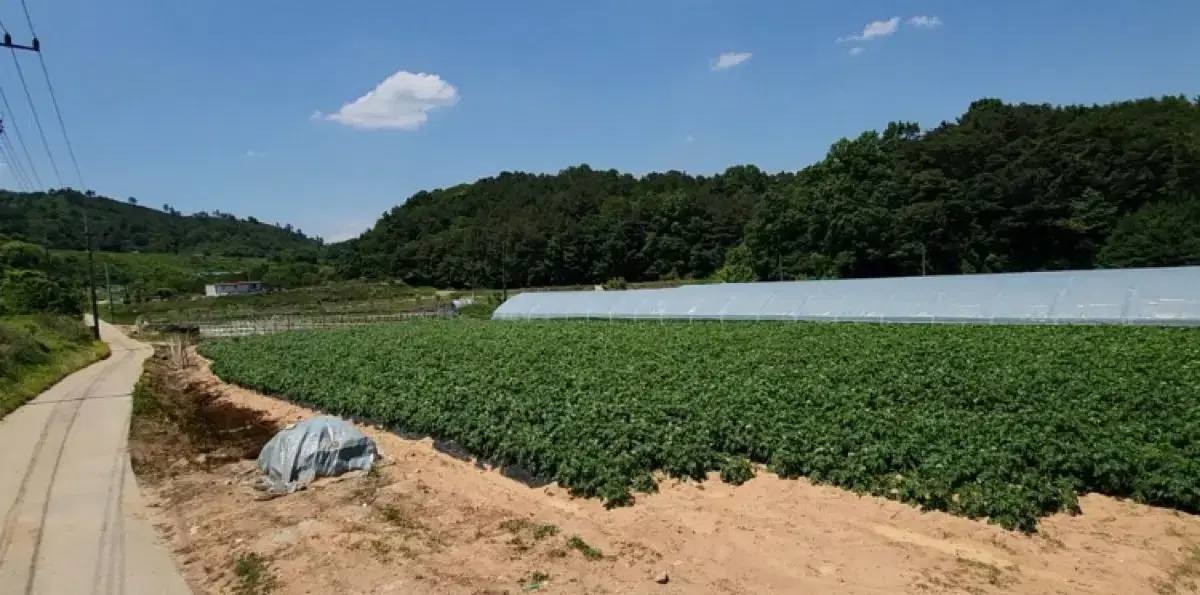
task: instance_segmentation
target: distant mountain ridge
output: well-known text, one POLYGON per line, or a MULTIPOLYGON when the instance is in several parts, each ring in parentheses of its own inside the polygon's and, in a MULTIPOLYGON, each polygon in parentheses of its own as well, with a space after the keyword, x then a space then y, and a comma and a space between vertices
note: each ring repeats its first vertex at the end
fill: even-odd
POLYGON ((251 218, 240 219, 234 215, 217 211, 184 215, 164 204, 161 210, 137 204, 136 199, 120 201, 70 189, 58 189, 42 193, 24 193, 0 191, 0 234, 44 246, 51 249, 80 250, 85 246, 82 222, 85 209, 88 215, 94 250, 111 252, 144 252, 294 259, 316 257, 323 251, 323 240, 309 237, 290 225, 278 226, 251 218))

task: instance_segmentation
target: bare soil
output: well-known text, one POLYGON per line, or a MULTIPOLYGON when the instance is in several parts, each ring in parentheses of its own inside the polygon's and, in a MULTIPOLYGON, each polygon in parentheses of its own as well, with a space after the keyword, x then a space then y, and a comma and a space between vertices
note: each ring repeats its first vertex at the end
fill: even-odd
POLYGON ((1081 498, 1082 515, 1045 518, 1037 535, 1027 536, 986 524, 798 480, 782 480, 765 471, 738 488, 713 478, 703 483, 663 480, 659 494, 640 495, 634 506, 606 511, 598 501, 572 498, 557 486, 531 488, 490 470, 436 451, 430 440, 408 440, 374 427, 361 428, 379 444, 386 462, 371 473, 319 481, 297 494, 266 500, 247 485, 256 473, 251 457, 276 428, 313 415, 313 411, 218 381, 198 355, 198 367, 172 372, 162 359, 150 360, 150 373, 161 375, 160 389, 199 406, 183 406, 187 415, 141 415, 130 440, 143 491, 159 515, 160 527, 191 583, 205 593, 393 593, 397 594, 602 593, 851 593, 1043 593, 1180 594, 1200 592, 1200 517, 1092 495, 1081 498))

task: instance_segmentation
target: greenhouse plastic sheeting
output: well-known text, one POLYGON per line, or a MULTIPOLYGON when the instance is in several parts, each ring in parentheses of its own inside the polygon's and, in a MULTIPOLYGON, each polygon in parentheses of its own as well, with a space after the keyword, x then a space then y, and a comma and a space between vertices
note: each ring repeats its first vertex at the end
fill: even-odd
POLYGON ((1104 270, 760 283, 691 285, 676 288, 615 291, 528 292, 513 297, 496 310, 492 319, 550 319, 765 320, 1015 324, 1127 324, 1200 326, 1200 267, 1104 270))
POLYGON ((291 493, 320 476, 336 476, 352 470, 370 470, 378 453, 375 443, 356 429, 352 424, 338 417, 318 416, 297 423, 277 433, 261 450, 256 463, 270 481, 268 491, 275 494, 291 493))

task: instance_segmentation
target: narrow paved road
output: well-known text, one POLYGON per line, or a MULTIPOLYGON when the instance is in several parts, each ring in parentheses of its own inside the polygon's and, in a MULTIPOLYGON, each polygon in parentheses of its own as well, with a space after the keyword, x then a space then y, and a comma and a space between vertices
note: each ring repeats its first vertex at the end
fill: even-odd
POLYGON ((0 581, 0 594, 182 595, 191 593, 145 516, 143 505, 131 470, 126 449, 132 390, 152 349, 125 336, 115 328, 102 323, 102 337, 112 348, 112 356, 72 375, 0 421, 0 581))

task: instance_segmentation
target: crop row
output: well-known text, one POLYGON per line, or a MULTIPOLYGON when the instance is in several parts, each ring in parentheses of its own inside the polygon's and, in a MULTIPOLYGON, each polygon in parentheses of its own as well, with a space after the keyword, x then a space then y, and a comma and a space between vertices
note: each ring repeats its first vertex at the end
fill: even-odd
POLYGON ((744 481, 753 460, 788 478, 796 476, 1031 531, 1043 514, 1076 509, 1078 493, 1096 492, 1194 512, 1200 511, 1200 334, 1186 329, 1087 327, 784 324, 768 323, 457 323, 431 322, 267 336, 205 343, 200 351, 214 360, 214 371, 224 379, 338 413, 454 441, 476 456, 515 465, 612 504, 627 503, 632 491, 655 490, 653 471, 698 478, 718 469, 727 480, 744 481))

